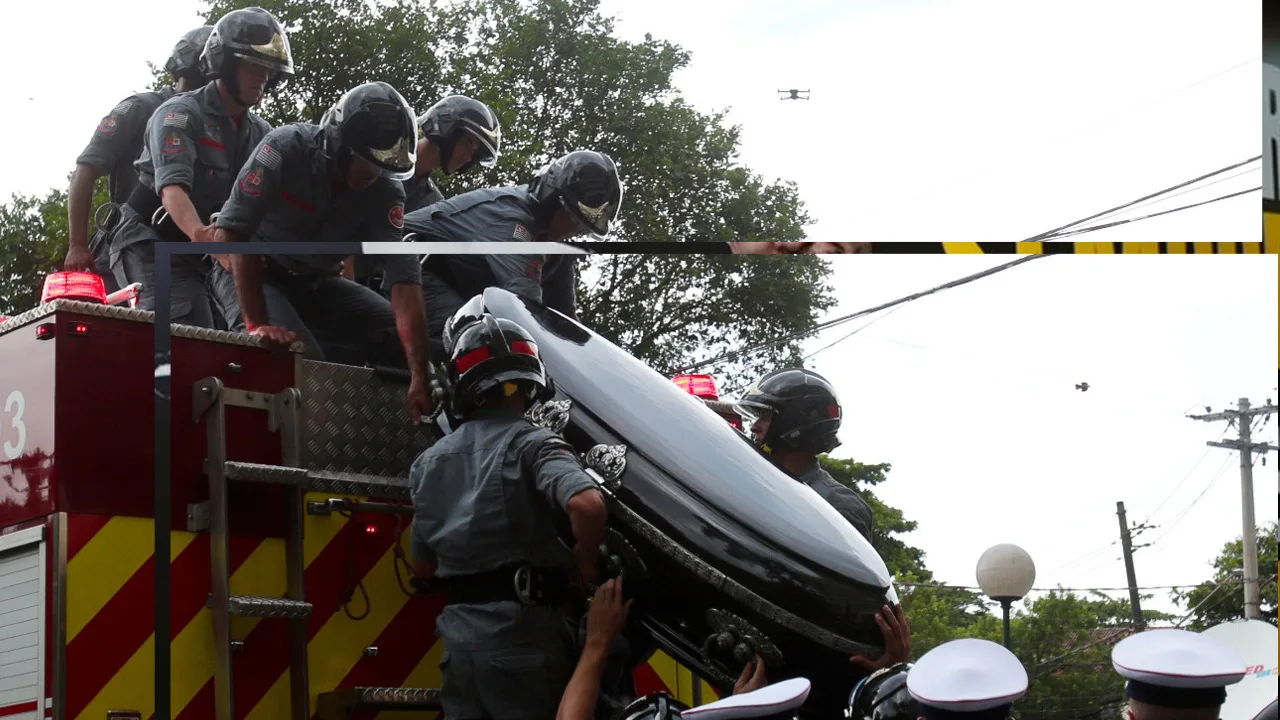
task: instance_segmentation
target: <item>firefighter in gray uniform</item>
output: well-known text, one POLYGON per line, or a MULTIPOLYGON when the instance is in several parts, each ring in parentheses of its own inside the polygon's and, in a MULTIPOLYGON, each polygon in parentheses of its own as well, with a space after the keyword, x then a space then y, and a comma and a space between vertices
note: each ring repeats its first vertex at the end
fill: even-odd
POLYGON ((784 369, 770 374, 751 385, 738 402, 737 408, 760 450, 777 466, 792 477, 811 488, 841 514, 870 542, 872 538, 873 519, 870 507, 857 493, 833 479, 820 465, 817 456, 830 451, 839 445, 837 434, 841 421, 842 410, 834 389, 826 379, 814 372, 803 369, 784 369))
POLYGON ((415 511, 411 534, 415 574, 436 583, 447 595, 446 606, 437 620, 437 633, 443 642, 441 703, 449 720, 552 720, 578 656, 564 625, 577 577, 587 586, 599 581, 600 548, 608 525, 603 496, 565 439, 525 419, 528 407, 551 396, 548 380, 533 337, 516 323, 487 314, 460 331, 449 364, 451 405, 463 425, 426 450, 411 466, 410 487, 415 511), (565 545, 559 530, 566 517, 572 534, 572 550, 565 545))
MULTIPOLYGON (((229 196, 236 174, 270 127, 250 110, 285 76, 294 73, 286 32, 274 16, 259 7, 231 11, 216 23, 201 57, 201 69, 212 81, 201 90, 176 96, 161 105, 148 123, 146 144, 136 164, 140 181, 130 196, 111 248, 112 264, 121 285, 143 282, 140 308, 154 310, 154 259, 156 242, 214 241, 213 216, 229 196)), ((210 263, 204 256, 174 255, 170 301, 172 322, 213 328, 213 315, 206 283, 210 263)))
MULTIPOLYGON (((400 181, 413 175, 416 132, 413 110, 395 89, 383 82, 364 83, 343 95, 318 125, 298 123, 275 129, 266 136, 241 172, 217 221, 219 241, 312 242, 398 242, 403 234, 404 196, 400 181)), ((340 275, 341 255, 243 255, 232 257, 234 296, 225 296, 226 279, 214 283, 229 326, 284 345, 300 337, 313 359, 356 365, 399 365, 393 341, 398 330, 411 373, 410 405, 416 419, 431 408, 426 398, 426 334, 419 263, 413 255, 386 256, 387 280, 392 289, 392 301, 340 275)), ((228 274, 221 258, 212 276, 223 279, 228 274)))
POLYGON ((164 67, 174 81, 173 86, 157 91, 136 93, 123 100, 101 120, 89 144, 79 156, 68 194, 69 246, 63 265, 64 270, 93 271, 102 276, 109 294, 119 288, 110 265, 109 251, 110 235, 120 219, 120 206, 126 202, 137 182, 137 172, 133 166, 142 149, 147 121, 158 107, 176 93, 191 91, 205 85, 205 79, 199 67, 199 58, 213 26, 207 26, 187 32, 177 43, 164 67), (96 180, 103 175, 109 175, 109 203, 98 209, 97 229, 91 238, 88 234, 89 215, 96 180))
MULTIPOLYGON (((453 95, 439 101, 418 118, 419 138, 417 145, 414 176, 402 182, 406 196, 405 209, 406 215, 445 199, 431 177, 432 172, 438 168, 446 175, 461 173, 476 165, 488 168, 495 167, 501 148, 501 124, 493 110, 484 103, 462 95, 453 95)), ((348 277, 375 289, 382 287, 382 255, 360 255, 349 259, 351 269, 348 277)))
MULTIPOLYGON (((428 254, 431 242, 506 242, 563 241, 585 233, 598 239, 607 235, 619 209, 623 190, 615 164, 608 156, 592 151, 574 151, 542 168, 529 185, 474 190, 406 215, 406 232, 415 234, 428 254)), ((576 318, 576 267, 570 255, 428 255, 423 264, 423 289, 426 300, 428 329, 436 352, 444 323, 469 299, 489 287, 501 287, 576 318)))

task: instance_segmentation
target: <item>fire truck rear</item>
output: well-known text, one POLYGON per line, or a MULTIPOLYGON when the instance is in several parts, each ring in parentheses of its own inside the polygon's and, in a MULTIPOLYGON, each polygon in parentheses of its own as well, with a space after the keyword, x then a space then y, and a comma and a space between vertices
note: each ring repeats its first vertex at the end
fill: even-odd
MULTIPOLYGON (((433 628, 444 598, 414 591, 406 555, 410 509, 404 471, 431 438, 405 418, 403 380, 368 369, 307 361, 295 353, 273 353, 243 335, 173 325, 170 355, 170 445, 156 448, 154 315, 132 308, 137 286, 106 299, 96 275, 60 272, 50 277, 40 307, 0 322, 0 602, 0 718, 152 718, 156 706, 156 617, 170 637, 169 715, 177 720, 244 718, 250 720, 426 717, 438 711, 439 655, 433 628), (170 510, 168 564, 155 557, 157 499, 170 510), (168 465, 169 483, 157 494, 155 469, 168 465), (168 602, 156 611, 157 583, 168 602)), ((660 652, 635 669, 640 693, 665 689, 689 703, 714 699, 714 691, 660 652)))

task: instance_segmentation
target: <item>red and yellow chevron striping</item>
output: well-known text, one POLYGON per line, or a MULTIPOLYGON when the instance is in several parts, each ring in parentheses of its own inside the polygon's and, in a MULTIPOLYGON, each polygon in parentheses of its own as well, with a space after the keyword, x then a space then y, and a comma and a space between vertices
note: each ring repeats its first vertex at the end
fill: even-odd
MULTIPOLYGON (((438 687, 440 647, 435 640, 433 624, 443 605, 440 597, 405 594, 397 580, 394 546, 398 530, 395 517, 372 515, 352 520, 336 515, 308 517, 305 531, 306 593, 315 610, 308 624, 309 677, 313 710, 318 693, 352 685, 416 687, 438 687)), ((134 709, 148 719, 154 712, 154 677, 152 520, 143 518, 72 515, 68 517, 67 620, 67 716, 74 720, 102 718, 108 709, 134 709)), ((208 534, 173 532, 172 542, 172 716, 177 720, 214 720, 214 650, 211 613, 204 607, 211 583, 208 534)), ((275 720, 289 715, 287 623, 235 617, 231 631, 244 647, 234 655, 236 716, 244 720, 275 720)), ((284 547, 280 538, 231 537, 232 593, 265 596, 282 595, 285 589, 284 547)), ((664 689, 686 702, 692 702, 692 677, 662 652, 636 673, 641 692, 664 689)), ((380 713, 379 720, 398 720, 404 713, 380 713)), ((703 701, 715 699, 715 692, 704 683, 703 701)), ((318 493, 307 500, 327 499, 318 493)))

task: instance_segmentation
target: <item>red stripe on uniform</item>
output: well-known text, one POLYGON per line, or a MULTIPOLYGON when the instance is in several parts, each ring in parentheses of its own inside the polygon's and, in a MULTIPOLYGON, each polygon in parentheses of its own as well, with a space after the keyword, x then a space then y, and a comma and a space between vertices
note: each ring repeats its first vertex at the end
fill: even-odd
MULTIPOLYGON (((354 576, 358 582, 367 574, 391 545, 393 518, 374 516, 347 523, 307 567, 304 580, 307 601, 314 606, 308 622, 308 640, 312 639, 335 613, 341 612, 341 594, 347 582, 348 564, 352 537, 355 541, 354 576), (365 525, 378 525, 381 532, 371 535, 364 533, 365 525)), ((235 705, 238 714, 247 713, 262 700, 271 687, 288 669, 288 620, 260 620, 244 639, 244 649, 237 653, 235 665, 235 705)), ((213 720, 213 702, 199 703, 193 700, 177 716, 174 720, 213 720)), ((351 612, 358 614, 364 611, 364 597, 357 590, 350 606, 351 612)), ((214 679, 210 678, 195 699, 212 696, 214 679)))
POLYGON ((315 212, 315 206, 311 203, 295 196, 281 189, 280 197, 294 205, 294 206, 307 212, 315 212))
POLYGON ((205 137, 202 137, 197 140, 199 144, 225 151, 226 150, 225 146, 221 143, 205 137))
POLYGON ((110 520, 110 515, 69 514, 66 519, 67 525, 67 558, 69 562, 110 520))
MULTIPOLYGON (((68 683, 67 692, 67 717, 76 717, 106 685, 120 668, 131 658, 153 633, 154 625, 154 559, 153 555, 104 606, 72 641, 67 650, 68 683)), ((171 564, 171 631, 174 636, 193 619, 206 602, 211 580, 209 535, 201 534, 188 545, 171 564)), ((230 564, 233 573, 262 542, 262 538, 232 536, 230 542, 230 564)))
POLYGON ((379 687, 401 687, 418 664, 433 646, 436 619, 444 608, 445 596, 439 593, 430 595, 414 593, 374 642, 379 651, 376 656, 362 656, 338 687, 372 686, 379 687))

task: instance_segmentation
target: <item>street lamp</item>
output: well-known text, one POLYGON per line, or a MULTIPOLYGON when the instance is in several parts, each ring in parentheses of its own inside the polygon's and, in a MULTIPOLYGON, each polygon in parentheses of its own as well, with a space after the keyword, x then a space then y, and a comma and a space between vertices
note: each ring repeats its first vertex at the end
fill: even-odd
POLYGON ((1010 607, 1012 602, 1023 598, 1033 587, 1035 576, 1035 568, 1034 563, 1028 553, 1020 547, 1010 544, 998 544, 985 551, 977 563, 976 573, 979 586, 988 597, 1001 603, 1003 610, 1003 636, 1005 648, 1010 648, 1010 607))

